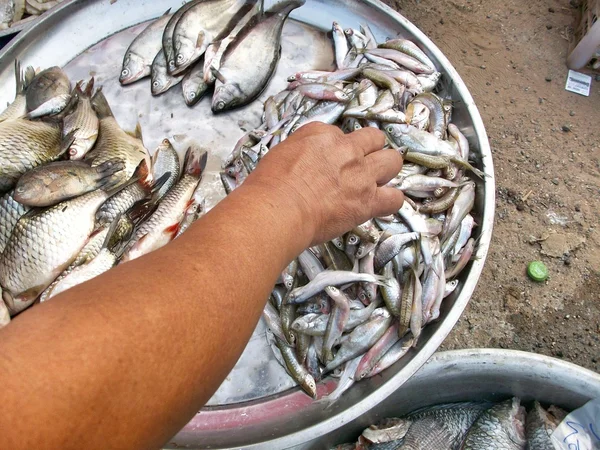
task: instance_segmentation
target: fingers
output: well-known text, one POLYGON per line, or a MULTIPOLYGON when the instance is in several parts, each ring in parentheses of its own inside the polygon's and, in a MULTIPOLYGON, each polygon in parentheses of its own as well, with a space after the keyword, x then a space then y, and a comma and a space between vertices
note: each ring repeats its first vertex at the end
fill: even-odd
POLYGON ((365 156, 382 149, 385 144, 385 135, 381 130, 370 127, 365 127, 349 134, 347 137, 352 141, 355 146, 363 151, 365 156))
POLYGON ((331 125, 326 124, 321 122, 312 122, 298 128, 298 130, 291 135, 297 138, 304 136, 316 135, 324 133, 331 133, 337 135, 343 135, 342 131, 339 127, 331 125))
POLYGON ((401 172, 403 160, 399 152, 393 149, 387 149, 374 152, 365 157, 365 161, 369 167, 370 172, 375 178, 378 186, 384 185, 401 172))
POLYGON ((381 217, 392 214, 397 213, 404 201, 404 194, 398 189, 390 187, 380 187, 376 189, 376 194, 374 199, 372 215, 374 217, 381 217))

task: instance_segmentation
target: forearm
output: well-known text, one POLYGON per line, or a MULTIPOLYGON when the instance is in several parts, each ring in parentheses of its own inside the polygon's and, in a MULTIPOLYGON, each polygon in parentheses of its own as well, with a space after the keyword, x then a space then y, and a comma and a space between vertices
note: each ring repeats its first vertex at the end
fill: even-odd
POLYGON ((310 230, 303 230, 301 212, 286 207, 286 200, 249 183, 235 192, 170 245, 143 258, 121 265, 101 276, 27 312, 1 332, 0 376, 4 381, 0 396, 4 410, 19 413, 0 417, 0 429, 11 431, 0 434, 0 447, 5 448, 57 448, 78 447, 85 441, 85 448, 156 447, 178 431, 210 397, 235 363, 254 329, 270 290, 282 268, 310 242, 310 230))

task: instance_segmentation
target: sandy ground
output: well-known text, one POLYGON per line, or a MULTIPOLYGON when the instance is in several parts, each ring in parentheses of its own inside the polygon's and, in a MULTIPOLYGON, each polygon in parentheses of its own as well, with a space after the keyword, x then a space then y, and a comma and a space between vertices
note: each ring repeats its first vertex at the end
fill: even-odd
POLYGON ((590 98, 564 91, 567 73, 565 62, 569 46, 567 36, 577 14, 568 1, 474 0, 386 0, 393 7, 423 30, 447 56, 467 84, 482 114, 492 148, 497 179, 497 204, 493 241, 483 274, 469 306, 442 348, 497 347, 531 351, 564 359, 600 372, 600 81, 594 81, 590 98), (550 270, 550 280, 541 284, 531 282, 526 275, 526 264, 532 260, 542 260, 550 270))

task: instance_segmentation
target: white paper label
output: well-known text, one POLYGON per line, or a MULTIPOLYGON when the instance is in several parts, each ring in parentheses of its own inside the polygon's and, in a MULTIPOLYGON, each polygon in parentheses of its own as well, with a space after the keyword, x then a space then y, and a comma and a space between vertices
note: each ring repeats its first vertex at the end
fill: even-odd
POLYGON ((600 449, 600 398, 586 402, 585 405, 569 414, 554 431, 551 437, 554 447, 558 450, 596 450, 600 449))
POLYGON ((565 89, 572 92, 585 96, 589 96, 592 82, 592 77, 572 70, 569 70, 568 76, 565 89))

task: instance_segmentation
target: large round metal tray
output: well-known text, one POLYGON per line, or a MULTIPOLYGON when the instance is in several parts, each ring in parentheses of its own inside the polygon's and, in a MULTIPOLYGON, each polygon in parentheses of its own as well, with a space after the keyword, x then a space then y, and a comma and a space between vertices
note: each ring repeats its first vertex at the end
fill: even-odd
POLYGON ((470 349, 437 353, 403 386, 365 414, 324 435, 306 437, 313 440, 298 447, 304 449, 324 449, 343 442, 353 442, 365 428, 387 417, 400 417, 419 408, 444 403, 468 401, 500 401, 512 396, 517 396, 526 404, 536 399, 545 405, 555 404, 569 411, 583 406, 587 401, 600 397, 600 375, 577 365, 543 355, 513 350, 495 349, 470 349))
MULTIPOLYGON (((455 101, 453 120, 468 138, 479 166, 489 177, 479 182, 474 215, 479 226, 475 233, 480 239, 476 257, 463 272, 458 290, 444 302, 440 321, 425 328, 417 348, 381 375, 357 384, 336 403, 325 409, 323 402, 314 402, 297 388, 272 356, 264 335, 264 324, 259 324, 237 365, 208 404, 168 445, 212 448, 251 447, 285 448, 306 441, 305 428, 314 436, 338 427, 373 407, 408 380, 439 346, 455 324, 470 299, 481 272, 491 239, 494 210, 495 186, 491 153, 483 123, 472 98, 457 72, 436 46, 408 20, 378 1, 362 0, 307 1, 303 7, 294 11, 284 29, 281 61, 274 79, 260 99, 248 107, 224 115, 212 116, 207 98, 191 109, 186 108, 178 86, 159 97, 150 97, 149 81, 145 80, 123 88, 118 82, 122 58, 127 47, 146 21, 158 17, 167 9, 181 6, 181 0, 67 0, 40 18, 38 23, 22 33, 0 53, 0 104, 14 99, 13 60, 18 58, 26 65, 43 68, 55 65, 63 66, 72 80, 85 79, 95 75, 97 86, 101 84, 118 121, 124 129, 133 129, 137 121, 141 122, 146 146, 151 150, 165 137, 170 137, 181 154, 189 141, 196 141, 209 150, 210 154, 205 181, 214 187, 208 206, 212 206, 225 195, 217 175, 221 163, 245 129, 259 125, 263 99, 283 89, 288 75, 300 70, 332 68, 333 56, 331 43, 326 34, 335 19, 345 27, 357 27, 362 22, 368 22, 379 40, 400 35, 414 40, 432 59, 443 74, 442 93, 455 101)), ((335 387, 333 380, 319 384, 319 396, 324 395, 335 387)), ((267 0, 266 7, 275 2, 267 0)))

